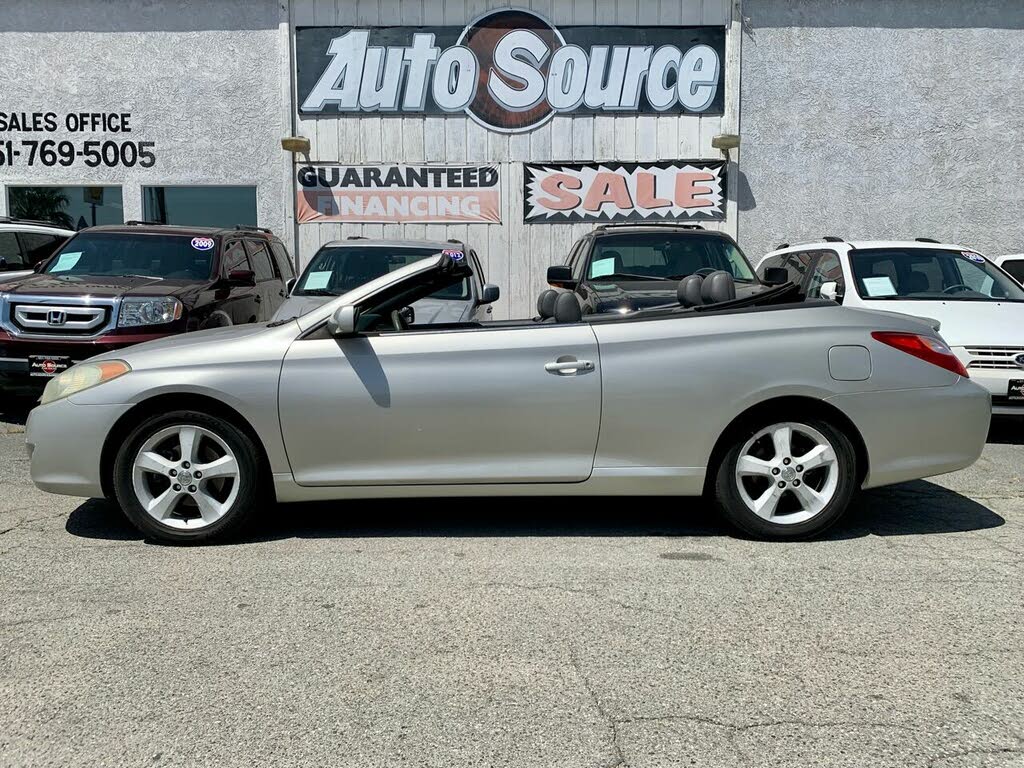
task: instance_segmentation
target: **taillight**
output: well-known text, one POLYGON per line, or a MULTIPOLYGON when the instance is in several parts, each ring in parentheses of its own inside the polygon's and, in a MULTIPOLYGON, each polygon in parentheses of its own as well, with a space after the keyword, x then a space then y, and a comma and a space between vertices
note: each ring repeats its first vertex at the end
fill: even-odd
POLYGON ((930 363, 963 377, 969 377, 968 371, 947 345, 940 339, 930 336, 901 332, 876 331, 871 334, 874 339, 930 363))

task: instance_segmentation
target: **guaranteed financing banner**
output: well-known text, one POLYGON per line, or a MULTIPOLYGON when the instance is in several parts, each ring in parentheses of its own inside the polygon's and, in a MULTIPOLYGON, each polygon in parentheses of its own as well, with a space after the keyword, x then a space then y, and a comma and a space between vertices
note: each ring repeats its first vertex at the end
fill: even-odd
POLYGON ((723 220, 726 194, 725 164, 723 160, 679 160, 647 163, 533 164, 525 164, 524 181, 524 222, 529 223, 566 223, 596 221, 661 221, 723 220))
POLYGON ((498 167, 489 165, 479 166, 372 165, 365 166, 319 165, 301 167, 298 171, 297 219, 299 223, 321 222, 374 223, 501 223, 501 206, 498 167))

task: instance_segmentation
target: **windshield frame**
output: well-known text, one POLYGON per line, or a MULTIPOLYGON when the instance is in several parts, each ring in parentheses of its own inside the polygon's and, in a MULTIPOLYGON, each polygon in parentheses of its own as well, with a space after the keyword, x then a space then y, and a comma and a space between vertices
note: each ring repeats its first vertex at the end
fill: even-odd
POLYGON ((985 303, 1024 303, 1024 288, 1007 273, 991 260, 972 249, 935 246, 926 247, 892 246, 849 249, 847 257, 852 285, 858 296, 864 302, 909 301, 955 301, 985 303), (956 254, 974 254, 983 259, 983 263, 969 260, 995 282, 1004 282, 1008 284, 1004 288, 1020 293, 1019 297, 965 296, 963 292, 949 293, 876 296, 867 295, 867 290, 862 284, 862 276, 858 274, 858 255, 903 252, 905 255, 916 254, 921 256, 930 255, 935 259, 938 253, 954 254, 950 258, 957 259, 956 254))
POLYGON ((193 247, 190 242, 198 236, 194 233, 151 232, 91 231, 87 229, 79 232, 65 241, 62 246, 41 263, 37 274, 58 278, 64 276, 75 277, 128 278, 132 277, 159 280, 173 280, 200 283, 207 283, 215 279, 220 269, 221 239, 210 235, 200 235, 213 241, 213 247, 203 251, 195 249, 198 253, 209 253, 209 273, 203 277, 172 277, 125 271, 120 273, 100 272, 77 272, 72 269, 53 271, 52 267, 58 263, 62 254, 81 252, 76 245, 81 239, 91 240, 95 238, 106 237, 122 240, 142 238, 179 239, 185 241, 185 247, 193 247))
MULTIPOLYGON (((666 283, 665 290, 675 291, 675 287, 679 280, 686 276, 665 276, 630 274, 632 268, 626 268, 622 276, 590 276, 592 264, 603 242, 624 241, 634 237, 649 238, 685 239, 713 241, 728 252, 739 256, 738 264, 746 271, 747 277, 733 276, 736 283, 759 285, 760 281, 753 266, 737 243, 730 236, 718 232, 683 230, 662 231, 652 230, 649 231, 604 233, 594 238, 585 259, 579 280, 587 283, 596 284, 617 285, 623 283, 642 282, 653 287, 666 283)), ((735 259, 726 254, 725 258, 732 263, 735 259)))
MULTIPOLYGON (((315 288, 309 289, 304 287, 319 260, 329 251, 342 250, 388 250, 394 255, 398 255, 402 252, 415 251, 417 256, 385 274, 390 274, 404 267, 438 257, 446 250, 435 245, 399 245, 383 243, 368 243, 358 241, 323 245, 317 251, 298 277, 289 297, 312 297, 332 299, 346 294, 377 278, 373 278, 341 292, 330 291, 324 288, 315 288)), ((424 297, 441 301, 451 301, 462 302, 473 301, 475 297, 472 278, 468 277, 463 281, 464 287, 461 296, 431 296, 424 297)), ((450 250, 459 250, 465 259, 469 258, 468 252, 453 243, 450 250)))

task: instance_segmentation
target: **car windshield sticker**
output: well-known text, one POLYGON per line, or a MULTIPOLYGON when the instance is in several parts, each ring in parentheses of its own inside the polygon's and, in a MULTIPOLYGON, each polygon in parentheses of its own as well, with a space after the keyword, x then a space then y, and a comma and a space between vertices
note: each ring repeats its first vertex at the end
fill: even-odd
POLYGON ((594 278, 603 276, 613 274, 615 269, 615 258, 607 258, 593 261, 590 270, 590 277, 594 278))
POLYGON ((216 243, 212 238, 206 237, 196 237, 191 240, 191 245, 195 250, 206 251, 212 249, 216 243))
POLYGON ((69 253, 63 253, 58 256, 57 260, 49 271, 52 273, 69 271, 75 267, 83 254, 83 252, 73 252, 69 253))
POLYGON ((449 257, 454 261, 459 261, 463 259, 464 255, 462 251, 450 249, 446 249, 442 251, 442 255, 445 255, 449 257))
POLYGON ((984 257, 977 253, 968 251, 961 251, 962 256, 973 262, 978 263, 984 263, 985 261, 984 257))
POLYGON ((323 289, 327 287, 329 283, 333 273, 332 271, 318 271, 310 272, 307 276, 303 288, 305 290, 312 290, 323 289))
POLYGON ((876 277, 865 277, 862 282, 867 293, 868 297, 884 297, 898 295, 890 276, 878 276, 876 277))

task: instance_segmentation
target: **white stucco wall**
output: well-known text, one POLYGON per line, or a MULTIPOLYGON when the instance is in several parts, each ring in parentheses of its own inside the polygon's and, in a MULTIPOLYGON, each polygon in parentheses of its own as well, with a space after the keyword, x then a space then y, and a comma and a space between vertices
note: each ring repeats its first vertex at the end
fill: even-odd
POLYGON ((286 235, 290 205, 288 156, 280 149, 279 139, 288 133, 287 33, 285 8, 273 0, 192 0, 169 2, 142 0, 5 0, 0 16, 1 110, 56 113, 59 123, 67 112, 131 112, 131 132, 124 134, 84 133, 0 133, 0 140, 69 139, 80 145, 85 139, 155 141, 156 164, 151 168, 87 167, 81 158, 69 167, 26 166, 25 156, 0 169, 0 214, 7 211, 7 184, 122 185, 125 219, 142 219, 142 185, 235 184, 257 185, 258 222, 286 235))

